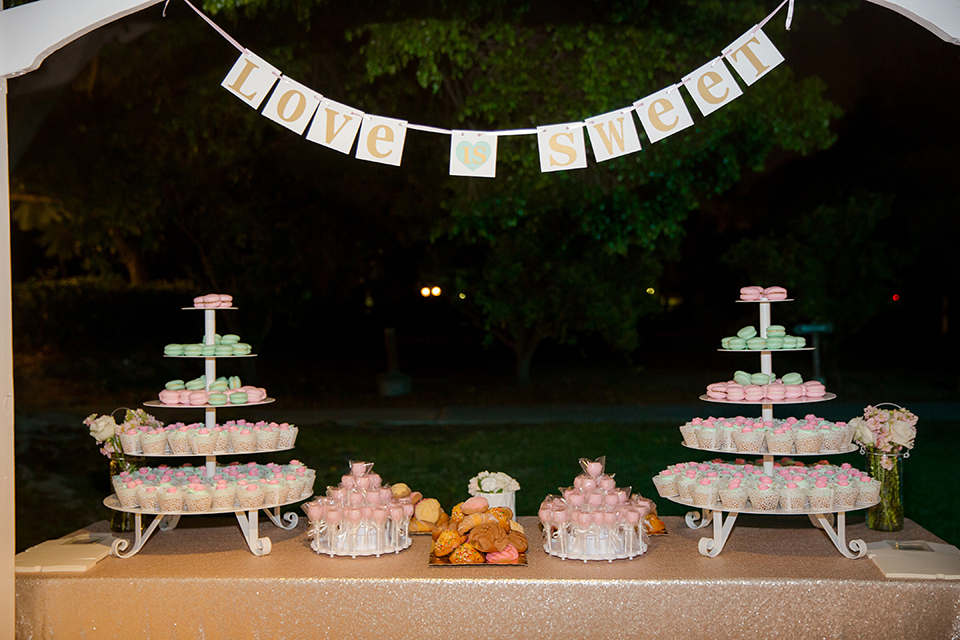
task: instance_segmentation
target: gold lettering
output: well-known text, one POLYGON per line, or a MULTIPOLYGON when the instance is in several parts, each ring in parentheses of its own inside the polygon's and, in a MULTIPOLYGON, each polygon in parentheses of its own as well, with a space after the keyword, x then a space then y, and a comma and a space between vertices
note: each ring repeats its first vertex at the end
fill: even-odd
POLYGON ((478 145, 473 148, 474 156, 476 164, 484 164, 487 158, 484 149, 478 145))
POLYGON ((661 117, 674 109, 673 104, 665 98, 660 98, 651 103, 648 109, 648 117, 653 127, 662 132, 668 132, 676 126, 679 122, 679 116, 675 116, 672 122, 667 124, 661 117))
POLYGON ((729 94, 729 88, 725 88, 722 95, 716 96, 710 93, 710 89, 723 81, 723 78, 716 72, 709 71, 700 76, 697 83, 697 89, 703 99, 710 104, 719 104, 723 102, 729 94))
POLYGON ((615 120, 608 121, 610 133, 610 138, 608 138, 603 127, 603 123, 595 124, 594 127, 606 149, 608 154, 612 155, 613 153, 611 138, 615 141, 620 152, 624 152, 623 119, 623 115, 615 120), (615 122, 619 123, 619 131, 616 129, 615 122))
POLYGON ((367 148, 370 155, 379 158, 386 158, 393 150, 381 153, 376 146, 379 141, 390 143, 394 142, 394 135, 393 130, 385 125, 376 125, 369 131, 367 139, 367 148))
POLYGON ((342 131, 346 124, 352 120, 352 116, 344 115, 344 120, 340 127, 335 129, 335 119, 337 114, 339 113, 329 108, 325 108, 327 116, 326 123, 326 143, 330 144, 335 137, 342 131))
POLYGON ((569 133, 557 133, 550 137, 549 142, 549 146, 552 151, 566 155, 570 158, 565 162, 560 162, 555 160, 553 155, 550 156, 550 166, 566 166, 571 164, 576 160, 577 156, 576 149, 573 147, 561 144, 557 139, 562 136, 566 136, 570 139, 571 145, 573 142, 573 134, 569 133))
POLYGON ((294 122, 300 118, 304 112, 306 107, 306 97, 296 89, 291 89, 282 95, 277 104, 277 112, 279 117, 286 122, 294 122), (284 114, 291 99, 294 95, 298 96, 297 104, 293 111, 293 114, 287 118, 284 114))
POLYGON ((749 40, 740 48, 730 54, 730 58, 735 62, 738 54, 742 51, 757 72, 757 76, 759 76, 769 68, 769 65, 764 65, 753 51, 748 47, 751 43, 759 45, 760 44, 756 37, 749 40))
POLYGON ((242 94, 241 87, 254 69, 260 68, 250 60, 246 58, 244 60, 245 64, 244 68, 233 83, 228 87, 235 91, 241 97, 252 103, 256 92, 252 92, 249 94, 242 94))

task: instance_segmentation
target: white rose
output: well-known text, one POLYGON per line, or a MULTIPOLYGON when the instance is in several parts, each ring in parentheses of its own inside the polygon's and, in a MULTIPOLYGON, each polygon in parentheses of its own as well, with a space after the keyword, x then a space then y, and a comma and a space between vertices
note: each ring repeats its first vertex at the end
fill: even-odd
POLYGON ((486 476, 480 480, 479 484, 481 491, 489 493, 495 493, 501 490, 497 478, 493 476, 486 476))
POLYGON ((889 424, 890 436, 890 441, 895 444, 903 446, 907 448, 912 448, 917 430, 907 422, 900 420, 894 420, 889 424))
POLYGON ((855 425, 854 439, 863 445, 868 446, 874 446, 876 442, 875 434, 873 432, 862 418, 857 417, 848 422, 848 425, 855 425))
POLYGON ((94 437, 98 442, 102 442, 112 437, 116 434, 117 424, 112 416, 102 416, 94 420, 90 427, 90 435, 94 437))

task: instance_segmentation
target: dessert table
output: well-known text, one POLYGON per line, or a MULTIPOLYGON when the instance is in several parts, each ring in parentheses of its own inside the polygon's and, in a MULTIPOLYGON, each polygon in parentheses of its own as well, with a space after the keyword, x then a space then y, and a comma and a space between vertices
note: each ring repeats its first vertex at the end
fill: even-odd
MULTIPOLYGON (((293 530, 271 529, 272 553, 261 557, 251 555, 236 532, 236 522, 214 516, 183 524, 152 539, 137 556, 126 559, 108 557, 85 573, 23 573, 16 577, 17 638, 204 638, 208 640, 258 638, 541 637, 545 638, 688 637, 738 638, 754 637, 881 638, 960 638, 960 581, 886 579, 870 559, 846 559, 806 517, 784 518, 744 515, 721 556, 707 559, 696 551, 703 532, 688 528, 680 517, 664 517, 669 534, 653 538, 648 553, 631 561, 601 562, 564 561, 541 552, 537 518, 520 518, 531 540, 527 566, 428 566, 431 537, 417 536, 411 549, 381 558, 332 558, 315 554, 307 544, 305 518, 293 530)), ((885 540, 941 540, 909 519, 903 531, 886 535, 866 529, 860 516, 847 523, 848 535, 869 542, 885 540)), ((83 531, 106 532, 105 521, 83 531)))

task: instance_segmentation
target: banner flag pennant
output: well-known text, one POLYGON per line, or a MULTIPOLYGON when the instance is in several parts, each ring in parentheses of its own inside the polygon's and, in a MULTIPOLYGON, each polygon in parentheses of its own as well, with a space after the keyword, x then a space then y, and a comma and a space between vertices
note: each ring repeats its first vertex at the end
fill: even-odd
POLYGON ((693 121, 677 85, 672 85, 634 103, 634 107, 647 136, 652 144, 693 125, 693 121))
POLYGON ((584 122, 579 122, 537 127, 537 132, 541 171, 542 173, 580 168, 585 168, 587 164, 583 132, 584 122))
POLYGON ((378 116, 364 115, 362 121, 356 153, 356 158, 369 161, 397 166, 401 165, 401 159, 406 133, 406 121, 378 116))
POLYGON ((292 80, 288 76, 283 76, 270 98, 262 113, 266 117, 298 134, 302 135, 318 106, 322 97, 311 89, 292 80))
POLYGON ((311 141, 338 151, 345 154, 349 154, 361 125, 364 116, 364 112, 323 97, 308 131, 306 138, 311 141))
POLYGON ((751 85, 785 60, 781 53, 776 48, 759 26, 755 26, 723 50, 723 55, 748 86, 751 85))
POLYGON ((253 108, 258 109, 274 84, 281 76, 281 72, 248 50, 245 50, 237 60, 220 85, 253 108))
POLYGON ((469 131, 453 130, 451 136, 449 175, 494 178, 496 174, 497 140, 497 134, 474 131, 469 131))
POLYGON ((703 115, 707 116, 742 95, 742 91, 729 69, 723 62, 723 57, 718 57, 693 72, 682 81, 703 115))
POLYGON ((641 145, 635 124, 632 115, 632 107, 588 118, 585 123, 597 163, 628 154, 640 151, 641 145))

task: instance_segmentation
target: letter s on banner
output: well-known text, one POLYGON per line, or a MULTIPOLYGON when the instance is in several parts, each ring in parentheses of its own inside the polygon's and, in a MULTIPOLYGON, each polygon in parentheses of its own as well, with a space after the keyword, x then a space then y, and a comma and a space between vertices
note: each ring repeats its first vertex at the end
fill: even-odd
POLYGON ((397 166, 401 165, 401 158, 404 144, 406 129, 406 121, 377 116, 365 115, 362 120, 356 154, 358 159, 397 166))
POLYGON ((537 127, 538 144, 540 159, 541 172, 550 172, 587 167, 583 131, 584 123, 580 122, 570 123, 537 127))
POLYGON ((280 72, 250 51, 244 51, 224 79, 221 84, 225 88, 253 108, 257 110, 274 84, 281 76, 280 72))
POLYGON ((754 27, 725 49, 722 53, 748 86, 751 85, 785 60, 784 58, 765 34, 758 27, 754 27))

